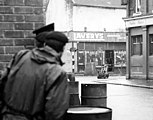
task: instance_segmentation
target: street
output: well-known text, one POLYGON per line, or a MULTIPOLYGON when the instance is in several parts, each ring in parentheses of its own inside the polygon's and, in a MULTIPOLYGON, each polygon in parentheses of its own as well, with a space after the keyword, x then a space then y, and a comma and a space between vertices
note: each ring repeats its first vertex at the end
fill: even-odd
MULTIPOLYGON (((111 108, 113 112, 112 113, 112 120, 153 120, 153 113, 152 115, 153 109, 153 103, 152 105, 153 97, 153 89, 142 88, 136 87, 127 86, 119 85, 107 84, 107 107, 111 108)), ((82 83, 96 83, 97 79, 96 76, 87 77, 83 76, 78 76, 77 78, 76 76, 76 81, 79 81, 80 86, 81 84, 82 83)), ((100 79, 97 81, 99 81, 98 83, 102 82, 104 81, 100 79)), ((81 90, 79 85, 79 95, 81 90)), ((112 77, 108 78, 111 79, 111 78, 112 77)))

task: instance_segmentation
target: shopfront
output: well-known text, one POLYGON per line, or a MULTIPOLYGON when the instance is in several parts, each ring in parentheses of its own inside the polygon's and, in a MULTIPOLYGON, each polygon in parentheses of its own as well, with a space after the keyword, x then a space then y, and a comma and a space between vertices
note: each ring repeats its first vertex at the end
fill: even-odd
POLYGON ((108 71, 113 74, 119 74, 123 73, 124 75, 126 68, 126 50, 125 33, 113 32, 73 32, 73 39, 75 44, 76 42, 77 50, 76 58, 77 73, 82 73, 86 75, 97 75, 96 66, 100 66, 103 64, 107 64, 108 66, 108 71))

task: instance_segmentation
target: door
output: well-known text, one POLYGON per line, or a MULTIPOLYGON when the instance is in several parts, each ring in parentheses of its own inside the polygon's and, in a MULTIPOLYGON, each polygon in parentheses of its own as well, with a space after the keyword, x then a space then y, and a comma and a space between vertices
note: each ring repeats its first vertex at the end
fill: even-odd
POLYGON ((114 50, 106 50, 105 53, 105 64, 109 65, 108 66, 108 72, 112 72, 114 67, 114 50))
POLYGON ((78 60, 78 72, 80 73, 84 73, 85 69, 85 55, 83 50, 79 50, 81 51, 78 51, 77 62, 78 60))

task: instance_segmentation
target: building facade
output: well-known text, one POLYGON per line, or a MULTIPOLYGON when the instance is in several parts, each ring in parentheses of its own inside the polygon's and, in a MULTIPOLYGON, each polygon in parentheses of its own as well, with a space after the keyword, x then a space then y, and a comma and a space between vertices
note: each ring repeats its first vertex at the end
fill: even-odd
POLYGON ((74 73, 82 73, 86 75, 94 75, 97 73, 96 66, 100 66, 103 64, 109 64, 109 72, 120 74, 123 70, 125 73, 126 63, 126 44, 125 25, 124 20, 121 18, 126 17, 126 7, 121 5, 121 1, 117 0, 117 2, 104 0, 105 1, 97 0, 93 1, 93 0, 51 0, 50 1, 47 12, 46 18, 47 24, 54 22, 55 24, 55 30, 63 31, 68 36, 70 40, 69 44, 67 44, 63 59, 66 63, 64 67, 67 72, 72 72, 74 68, 74 73))
POLYGON ((86 75, 94 75, 97 73, 96 66, 100 66, 104 64, 107 64, 108 66, 108 71, 113 73, 116 74, 120 74, 124 71, 125 73, 126 61, 126 54, 125 33, 123 32, 94 32, 90 31, 86 32, 80 31, 73 31, 73 36, 74 44, 77 44, 77 52, 76 50, 77 58, 77 69, 78 73, 83 73, 86 75))
POLYGON ((146 80, 149 79, 153 79, 153 35, 153 1, 151 0, 123 0, 122 3, 127 5, 127 17, 125 18, 124 19, 126 27, 127 33, 127 71, 126 75, 127 79, 131 79, 135 78, 138 79, 142 79, 146 80))

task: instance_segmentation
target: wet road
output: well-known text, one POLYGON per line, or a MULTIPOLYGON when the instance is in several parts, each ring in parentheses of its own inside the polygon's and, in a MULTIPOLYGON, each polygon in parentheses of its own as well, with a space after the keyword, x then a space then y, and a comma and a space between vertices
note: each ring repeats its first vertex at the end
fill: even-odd
POLYGON ((119 85, 112 85, 108 84, 107 87, 107 107, 108 107, 112 108, 113 112, 112 116, 112 120, 153 120, 153 89, 140 88, 136 87, 131 87, 119 85))
MULTIPOLYGON (((111 108, 113 112, 112 115, 112 120, 153 120, 153 89, 149 89, 145 88, 134 87, 119 85, 107 84, 107 107, 111 108)), ((95 78, 93 77, 77 77, 76 80, 79 81, 80 85, 82 83, 90 83, 94 82, 95 84, 95 78)), ((79 88, 79 93, 80 91, 80 86, 79 88)))

